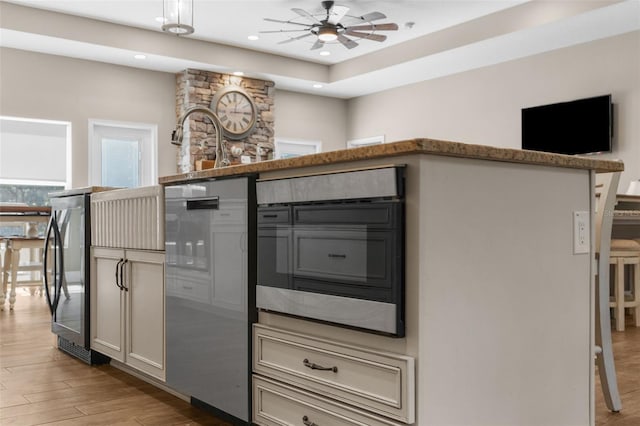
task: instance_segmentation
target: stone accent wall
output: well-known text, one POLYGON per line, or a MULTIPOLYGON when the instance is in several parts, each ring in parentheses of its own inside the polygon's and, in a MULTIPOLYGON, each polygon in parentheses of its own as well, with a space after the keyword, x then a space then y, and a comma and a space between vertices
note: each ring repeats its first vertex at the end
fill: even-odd
MULTIPOLYGON (((261 156, 263 160, 272 157, 274 146, 274 82, 192 69, 188 69, 176 74, 176 118, 180 117, 187 109, 196 106, 210 107, 210 103, 217 90, 230 85, 240 86, 252 96, 257 109, 257 123, 252 133, 244 139, 238 140, 230 140, 225 138, 228 158, 232 163, 240 163, 240 155, 248 155, 255 162, 258 143, 262 149, 261 156), (242 153, 235 155, 231 151, 238 151, 237 147, 241 149, 242 153)), ((184 136, 183 143, 177 153, 177 173, 185 173, 195 170, 195 161, 205 159, 214 160, 216 142, 214 128, 210 121, 202 114, 197 113, 191 115, 184 127, 184 136)))

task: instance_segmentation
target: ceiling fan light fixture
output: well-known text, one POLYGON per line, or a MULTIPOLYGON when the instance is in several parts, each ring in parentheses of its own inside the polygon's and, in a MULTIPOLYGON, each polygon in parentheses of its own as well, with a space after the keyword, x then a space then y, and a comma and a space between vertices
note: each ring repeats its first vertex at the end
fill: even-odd
POLYGON ((194 33, 193 20, 193 0, 163 0, 163 17, 164 23, 161 27, 163 31, 178 35, 186 35, 194 33))
POLYGON ((338 38, 337 29, 332 27, 321 27, 318 31, 318 39, 324 42, 329 42, 334 41, 338 38))

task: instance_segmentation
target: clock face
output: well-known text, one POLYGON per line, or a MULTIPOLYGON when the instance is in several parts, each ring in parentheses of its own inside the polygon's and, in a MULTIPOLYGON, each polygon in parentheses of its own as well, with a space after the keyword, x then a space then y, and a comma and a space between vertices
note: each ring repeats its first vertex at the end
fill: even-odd
POLYGON ((232 138, 240 138, 246 136, 253 128, 255 124, 255 109, 253 103, 247 95, 237 90, 233 89, 224 92, 219 96, 215 105, 215 112, 228 136, 232 138))

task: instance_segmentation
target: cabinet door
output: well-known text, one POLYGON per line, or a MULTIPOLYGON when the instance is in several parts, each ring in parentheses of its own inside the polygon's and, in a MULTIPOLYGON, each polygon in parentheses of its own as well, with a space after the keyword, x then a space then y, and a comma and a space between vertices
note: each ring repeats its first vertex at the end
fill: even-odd
POLYGON ((119 361, 124 361, 124 295, 116 281, 120 282, 119 266, 125 258, 124 249, 92 248, 91 283, 91 348, 110 357, 119 361))
POLYGON ((126 364, 138 369, 163 381, 165 380, 165 342, 164 275, 164 253, 128 250, 126 254, 127 258, 127 275, 125 281, 127 299, 126 310, 127 346, 126 364))

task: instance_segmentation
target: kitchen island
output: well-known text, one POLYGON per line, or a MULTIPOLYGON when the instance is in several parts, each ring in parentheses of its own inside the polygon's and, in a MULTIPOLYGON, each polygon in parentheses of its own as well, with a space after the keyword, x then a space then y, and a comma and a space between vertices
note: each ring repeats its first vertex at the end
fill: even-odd
POLYGON ((279 424, 277 420, 293 412, 299 422, 332 424, 327 413, 333 413, 345 424, 491 425, 594 424, 594 253, 590 241, 575 245, 574 213, 586 212, 587 229, 593 229, 594 172, 622 171, 623 165, 619 162, 424 139, 412 140, 163 177, 159 182, 165 185, 248 174, 257 175, 259 181, 404 165, 405 193, 405 238, 404 247, 405 337, 393 337, 261 310, 254 333, 254 422, 261 424, 279 424), (331 354, 340 354, 341 362, 363 359, 361 365, 379 365, 380 374, 394 370, 388 382, 351 383, 342 365, 333 372, 310 370, 305 376, 303 359, 289 365, 274 366, 273 359, 294 360, 301 347, 325 360, 331 354), (272 342, 291 342, 279 347, 272 342))

